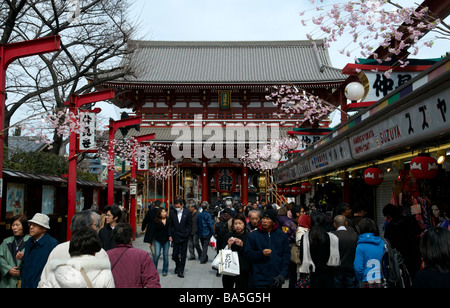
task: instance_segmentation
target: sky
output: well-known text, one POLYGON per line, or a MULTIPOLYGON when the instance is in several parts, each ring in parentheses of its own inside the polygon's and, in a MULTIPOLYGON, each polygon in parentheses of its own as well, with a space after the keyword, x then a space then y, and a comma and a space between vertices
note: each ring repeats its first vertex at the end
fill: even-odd
MULTIPOLYGON (((262 41, 285 40, 306 40, 306 34, 314 30, 318 26, 303 27, 300 20, 306 19, 316 13, 315 7, 325 5, 329 7, 335 3, 343 3, 338 0, 325 0, 321 2, 317 0, 315 6, 309 0, 155 0, 134 0, 134 4, 130 8, 130 18, 140 26, 135 39, 165 41, 262 41), (302 18, 299 12, 309 10, 302 18)), ((332 66, 343 69, 347 63, 354 63, 354 59, 359 52, 353 53, 351 58, 337 52, 349 43, 350 38, 343 38, 331 45, 329 52, 332 66)), ((450 41, 441 40, 436 42, 433 48, 422 47, 416 58, 431 58, 440 57, 450 50, 450 41)), ((121 109, 102 103, 104 115, 119 120, 121 109)), ((407 6, 412 6, 417 1, 405 0, 398 0, 397 3, 407 6)))

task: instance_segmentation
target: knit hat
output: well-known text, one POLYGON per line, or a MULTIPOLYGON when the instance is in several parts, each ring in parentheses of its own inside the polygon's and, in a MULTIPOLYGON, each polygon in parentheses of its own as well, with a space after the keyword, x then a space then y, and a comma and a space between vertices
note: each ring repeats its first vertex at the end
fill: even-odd
POLYGON ((309 215, 301 215, 298 220, 298 225, 301 227, 310 228, 311 224, 311 220, 309 215))
POLYGON ((273 209, 268 209, 263 213, 262 218, 266 217, 271 219, 272 221, 276 222, 277 212, 273 209))

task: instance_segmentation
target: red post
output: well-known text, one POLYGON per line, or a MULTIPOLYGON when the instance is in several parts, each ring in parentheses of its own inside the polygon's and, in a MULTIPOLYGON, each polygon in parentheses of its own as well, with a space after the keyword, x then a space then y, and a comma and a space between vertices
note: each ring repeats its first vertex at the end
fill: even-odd
MULTIPOLYGON (((6 71, 9 65, 14 61, 18 59, 35 55, 53 52, 60 50, 60 36, 52 36, 34 40, 8 44, 0 45, 0 135, 0 186, 1 184, 0 190, 3 191, 3 161, 4 155, 3 151, 4 147, 4 132, 5 110, 5 105, 6 95, 5 91, 6 85, 6 71)), ((1 212, 2 196, 0 193, 0 223, 1 221, 1 212)))
POLYGON ((110 120, 109 129, 109 141, 108 145, 109 157, 110 161, 108 163, 108 205, 113 205, 114 203, 114 148, 112 142, 115 138, 115 133, 118 128, 123 127, 130 126, 142 123, 142 118, 138 117, 131 117, 126 119, 114 121, 115 120, 110 120))
POLYGON ((241 203, 245 204, 245 206, 248 202, 248 167, 244 166, 242 168, 241 187, 241 203))
MULTIPOLYGON (((67 240, 70 240, 71 236, 71 231, 70 229, 71 221, 76 211, 76 199, 77 165, 78 143, 78 137, 75 132, 71 132, 69 139, 69 167, 68 190, 68 201, 67 224, 67 240)), ((114 89, 107 90, 80 95, 71 95, 69 104, 71 113, 72 112, 75 117, 79 110, 83 105, 114 98, 114 89)))
POLYGON ((207 162, 205 159, 202 163, 202 178, 201 176, 202 182, 202 196, 201 198, 202 202, 208 202, 209 200, 209 193, 210 193, 209 189, 208 172, 207 162))
MULTIPOLYGON (((135 240, 136 224, 136 197, 134 194, 130 194, 130 225, 132 226, 133 240, 135 240)), ((135 152, 132 157, 131 170, 131 177, 130 186, 133 185, 137 185, 136 175, 136 162, 137 164, 135 152)), ((152 140, 155 138, 155 134, 147 134, 149 135, 144 135, 136 137, 135 138, 138 144, 145 141, 152 140)))

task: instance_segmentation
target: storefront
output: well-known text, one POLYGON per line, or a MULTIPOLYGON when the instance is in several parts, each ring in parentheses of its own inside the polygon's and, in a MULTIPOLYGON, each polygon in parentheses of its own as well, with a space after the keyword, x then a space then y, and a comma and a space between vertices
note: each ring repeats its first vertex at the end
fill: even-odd
POLYGON ((431 203, 443 203, 449 199, 450 155, 450 59, 447 57, 401 86, 371 106, 361 111, 293 159, 279 167, 275 173, 275 180, 278 184, 289 185, 298 185, 304 182, 310 182, 313 186, 311 196, 333 179, 341 191, 341 200, 349 203, 366 202, 378 224, 382 226, 384 219, 381 210, 388 203, 394 202, 408 212, 418 213, 419 209, 425 225, 428 224, 431 203), (418 179, 411 174, 417 169, 424 171, 437 171, 433 179, 418 179), (436 163, 418 164, 410 161, 423 153, 435 158, 436 163), (373 185, 366 184, 366 180, 374 179, 382 175, 381 184, 373 185), (370 167, 378 167, 383 174, 363 173, 370 167), (439 157, 447 160, 437 162, 439 157))

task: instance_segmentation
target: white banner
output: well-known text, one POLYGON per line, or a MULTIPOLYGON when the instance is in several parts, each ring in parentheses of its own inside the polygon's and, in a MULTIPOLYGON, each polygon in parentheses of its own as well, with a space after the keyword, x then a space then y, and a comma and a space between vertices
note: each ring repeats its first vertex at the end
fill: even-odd
POLYGON ((149 154, 148 151, 148 147, 144 146, 145 147, 138 147, 137 150, 137 170, 140 171, 146 171, 149 169, 148 158, 149 154))
POLYGON ((95 150, 97 149, 96 142, 96 114, 94 113, 84 112, 80 114, 80 130, 79 149, 80 151, 95 150))

